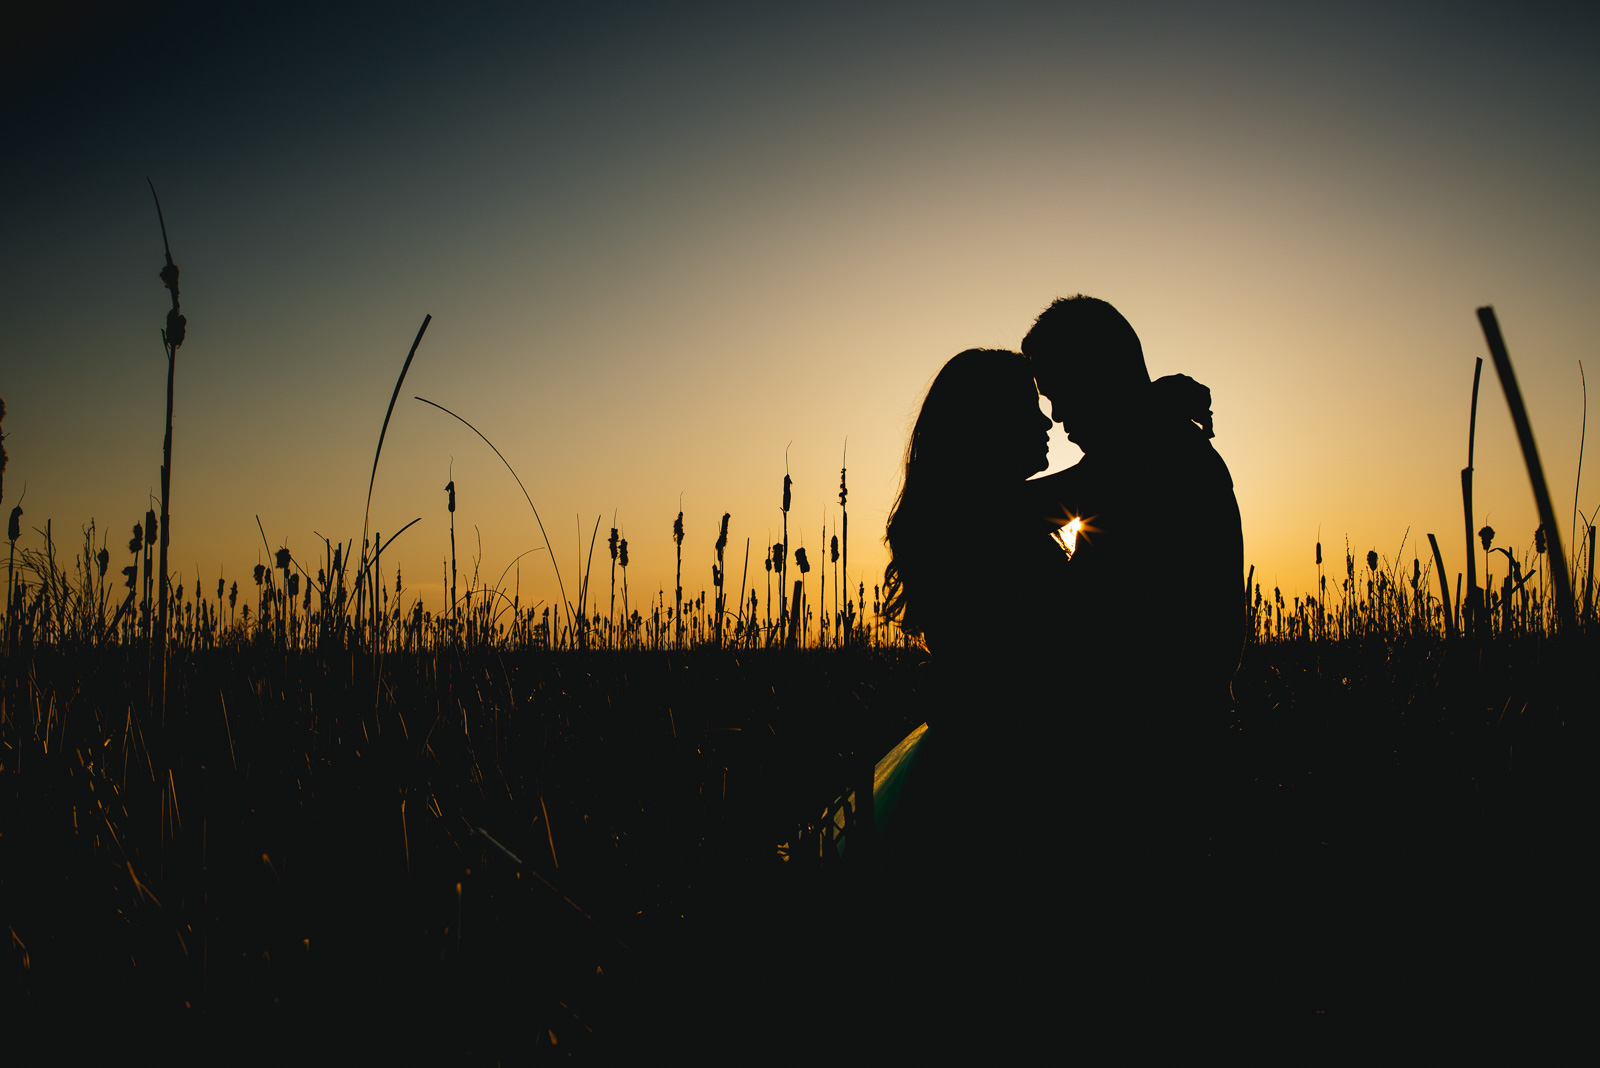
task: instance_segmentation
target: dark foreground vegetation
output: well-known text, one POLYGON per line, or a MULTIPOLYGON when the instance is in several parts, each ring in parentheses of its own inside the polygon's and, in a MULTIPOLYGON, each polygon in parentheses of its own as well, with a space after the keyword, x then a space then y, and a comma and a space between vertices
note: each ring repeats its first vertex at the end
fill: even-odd
MULTIPOLYGON (((734 1038, 754 1018, 776 1045, 828 1032, 836 995, 857 1007, 876 981, 846 943, 872 937, 849 916, 871 863, 820 864, 799 830, 921 719, 937 695, 917 654, 908 650, 369 653, 234 647, 174 656, 163 723, 145 656, 135 646, 15 653, 4 663, 0 766, 0 894, 10 945, 3 999, 23 1012, 126 1013, 163 1028, 185 1016, 249 1020, 262 1043, 322 1021, 356 1042, 497 1058, 683 1048, 734 1038), (776 1007, 774 977, 818 968, 813 995, 776 1007)), ((1586 752, 1575 739, 1593 706, 1594 635, 1448 643, 1432 636, 1251 644, 1236 684, 1237 710, 1208 729, 1204 803, 1214 824, 1212 857, 1171 888, 1177 901, 1220 873, 1236 890, 1230 942, 1276 970, 1274 1006, 1295 1016, 1348 1015, 1450 995, 1522 1002, 1545 978, 1531 962, 1575 940, 1563 903, 1590 844, 1586 752)), ((1039 705, 992 711, 994 727, 1028 747, 1047 735, 1070 754, 1074 709, 1039 705)), ((1073 925, 1074 889, 1095 881, 1094 860, 1072 850, 1073 811, 1041 827, 1061 844, 1061 924, 1073 925)), ((973 791, 1004 788, 1002 773, 975 768, 973 791)), ((1061 1027, 1092 1027, 1066 999, 1061 1027)), ((1007 886, 972 909, 1004 908, 1007 886)), ((950 842, 949 863, 962 867, 965 843, 950 842)))

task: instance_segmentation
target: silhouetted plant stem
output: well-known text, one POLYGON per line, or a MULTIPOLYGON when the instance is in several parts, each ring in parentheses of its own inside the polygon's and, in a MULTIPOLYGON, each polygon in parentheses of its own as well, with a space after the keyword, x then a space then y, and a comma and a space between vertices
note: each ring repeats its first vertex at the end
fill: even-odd
POLYGON ((161 499, 158 558, 161 578, 158 584, 157 641, 160 646, 161 669, 157 678, 163 721, 165 717, 168 606, 166 597, 170 514, 170 479, 172 456, 172 432, 176 351, 185 339, 186 321, 180 312, 179 289, 179 270, 174 263, 164 225, 164 220, 153 183, 147 178, 157 210, 163 238, 165 261, 160 277, 170 292, 172 305, 162 337, 168 361, 163 459, 160 473, 161 499))
POLYGON ((1463 630, 1467 633, 1477 633, 1482 595, 1477 585, 1474 539, 1474 517, 1472 499, 1472 490, 1475 443, 1475 426, 1482 366, 1483 362, 1481 357, 1476 360, 1470 408, 1468 465, 1461 472, 1466 538, 1466 570, 1467 594, 1464 609, 1463 630))
MULTIPOLYGON (((415 338, 395 384, 380 432, 369 482, 369 489, 364 512, 362 541, 363 549, 360 571, 365 573, 368 561, 368 535, 371 498, 375 481, 375 475, 388 425, 403 382, 431 319, 431 314, 427 314, 415 338)), ((357 583, 356 625, 359 632, 362 615, 362 600, 368 595, 364 584, 357 583)), ((376 611, 375 604, 368 611, 376 611)))
MULTIPOLYGON (((836 600, 838 587, 845 591, 845 598, 848 603, 848 525, 846 467, 848 441, 846 437, 841 458, 841 479, 839 497, 841 512, 842 557, 842 587, 836 586, 836 600)), ((846 636, 848 639, 848 628, 846 628, 846 636)))
MULTIPOLYGON (((1571 537, 1571 543, 1574 547, 1574 554, 1572 568, 1575 573, 1578 566, 1577 556, 1579 541, 1578 537, 1579 495, 1581 488, 1581 474, 1586 434, 1587 403, 1586 380, 1580 359, 1578 363, 1580 374, 1580 382, 1582 394, 1582 416, 1580 424, 1580 446, 1577 464, 1577 473, 1575 481, 1573 519, 1571 537)), ((0 405, 0 417, 3 417, 3 405, 0 405)))
MULTIPOLYGON (((750 541, 747 536, 746 551, 744 555, 744 561, 739 604, 739 617, 735 624, 737 641, 737 632, 741 624, 745 624, 745 630, 748 631, 749 624, 743 621, 745 592, 747 583, 750 541)), ((753 623, 754 614, 752 609, 752 617, 750 622, 753 623)))
POLYGON ((1455 622, 1451 612, 1449 583, 1442 559, 1442 555, 1434 535, 1429 532, 1428 537, 1432 550, 1441 591, 1441 609, 1448 638, 1454 640, 1456 636, 1455 622))
POLYGON ((1596 526, 1591 524, 1588 528, 1588 563, 1586 572, 1584 614, 1587 621, 1592 623, 1594 616, 1593 604, 1594 574, 1596 558, 1596 526))
MULTIPOLYGON (((787 518, 791 503, 792 480, 788 472, 788 459, 786 450, 785 464, 786 472, 784 478, 781 508, 783 515, 783 550, 776 565, 779 569, 779 590, 780 598, 784 598, 787 592, 786 582, 789 541, 787 534, 787 518)), ((795 607, 786 599, 780 606, 779 621, 781 630, 786 634, 792 629, 787 625, 789 616, 795 607)))
POLYGON ((1559 542, 1559 533, 1555 523, 1552 504, 1530 423, 1499 327, 1492 307, 1486 306, 1478 309, 1478 316, 1494 361, 1517 431, 1542 525, 1550 542, 1548 555, 1552 578, 1558 600, 1558 613, 1563 625, 1575 624, 1574 605, 1566 560, 1559 542))
POLYGON ((449 522, 451 551, 450 598, 450 617, 452 632, 457 627, 457 564, 454 519, 456 507, 456 497, 453 476, 447 484, 449 522))

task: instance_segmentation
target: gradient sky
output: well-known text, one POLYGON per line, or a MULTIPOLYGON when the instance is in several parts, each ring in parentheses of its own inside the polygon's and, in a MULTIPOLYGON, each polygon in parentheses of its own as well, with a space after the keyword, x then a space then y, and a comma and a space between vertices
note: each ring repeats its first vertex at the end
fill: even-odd
MULTIPOLYGON (((1464 566, 1460 486, 1474 358, 1487 355, 1473 309, 1497 307, 1568 540, 1583 412, 1578 363, 1600 368, 1600 22, 1592 10, 1445 4, 1289 13, 1279 5, 805 5, 804 10, 625 6, 457 11, 402 3, 360 14, 319 6, 245 12, 110 4, 26 24, 4 44, 5 256, 0 259, 0 393, 9 408, 4 511, 24 492, 24 545, 49 518, 66 546, 93 517, 121 568, 129 531, 158 490, 164 393, 162 248, 145 176, 159 188, 190 326, 177 374, 172 564, 185 581, 246 580, 268 540, 312 561, 326 536, 358 539, 373 449, 395 377, 425 313, 434 316, 391 422, 372 503, 373 527, 386 533, 421 515, 395 547, 408 586, 436 611, 449 543, 444 484, 456 480, 461 566, 479 554, 487 579, 543 540, 511 476, 472 433, 411 395, 441 402, 477 424, 516 466, 544 519, 569 587, 598 516, 597 572, 613 513, 630 541, 633 604, 672 584, 672 519, 685 511, 686 594, 708 587, 717 520, 731 511, 730 582, 751 539, 751 580, 766 598, 760 546, 779 539, 785 450, 795 483, 790 542, 817 557, 824 522, 833 533, 841 449, 849 436, 852 572, 881 580, 882 530, 920 394, 945 359, 967 346, 1014 347, 1049 300, 1081 291, 1113 302, 1141 333, 1152 375, 1185 372, 1212 387, 1219 449, 1233 471, 1245 526, 1246 562, 1290 596, 1314 585, 1313 543, 1396 559, 1438 535, 1451 573, 1464 566)), ((1493 366, 1486 366, 1478 428, 1476 517, 1528 552, 1538 520, 1493 366)), ((555 595, 543 550, 521 560, 523 603, 555 595)), ((948 526, 953 554, 984 509, 978 498, 948 526)), ((1595 471, 1578 506, 1600 508, 1595 471)), ((1055 467, 1078 454, 1057 436, 1055 467)))

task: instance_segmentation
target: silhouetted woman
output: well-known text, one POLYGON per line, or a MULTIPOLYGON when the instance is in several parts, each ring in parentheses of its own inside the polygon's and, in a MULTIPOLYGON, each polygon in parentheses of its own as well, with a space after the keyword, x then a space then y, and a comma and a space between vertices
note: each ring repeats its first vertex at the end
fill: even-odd
POLYGON ((972 349, 950 358, 929 388, 907 445, 904 481, 887 525, 886 613, 909 635, 921 637, 932 657, 918 695, 929 728, 906 760, 903 778, 879 773, 886 787, 873 793, 885 817, 881 842, 882 930, 897 931, 891 987, 899 1010, 928 1028, 926 1035, 949 1035, 948 1021, 961 1016, 990 1020, 1017 1012, 1054 986, 1014 978, 1036 972, 1019 964, 1024 949, 1047 941, 1038 917, 1055 913, 1057 855, 1044 839, 1060 824, 1059 764, 1036 763, 1032 754, 1048 750, 1066 702, 1042 685, 1070 665, 1068 621, 1060 618, 1070 564, 1026 481, 1047 466, 1049 418, 1042 414, 1030 367, 1018 352, 972 349))
POLYGON ((1020 354, 1003 350, 970 349, 948 360, 929 388, 907 446, 903 485, 889 516, 886 536, 891 558, 886 570, 886 613, 909 635, 920 637, 945 671, 959 672, 964 682, 1002 681, 1002 670, 1055 645, 1064 629, 1059 585, 1066 577, 1067 555, 1025 485, 1027 478, 1047 468, 1049 419, 1041 411, 1030 367, 1020 354))

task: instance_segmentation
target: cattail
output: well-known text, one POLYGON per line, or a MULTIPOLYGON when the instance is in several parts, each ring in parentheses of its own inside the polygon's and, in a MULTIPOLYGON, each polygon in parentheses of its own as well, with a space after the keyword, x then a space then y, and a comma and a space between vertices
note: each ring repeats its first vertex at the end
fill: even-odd
POLYGON ((228 595, 230 609, 236 606, 238 594, 238 590, 237 581, 231 584, 228 595))
MULTIPOLYGON (((219 577, 217 598, 219 602, 224 598, 226 590, 225 580, 219 577)), ((319 568, 319 582, 322 582, 322 573, 319 568)))
POLYGON ((296 572, 289 575, 288 584, 288 594, 291 599, 298 596, 300 575, 296 572))
POLYGON ((773 567, 773 550, 769 548, 764 557, 763 563, 766 571, 770 573, 773 567))
POLYGON ((1485 525, 1478 533, 1483 549, 1487 552, 1492 547, 1492 543, 1495 536, 1495 532, 1492 527, 1485 525))
POLYGON ((253 573, 255 583, 259 588, 263 583, 266 569, 263 565, 258 563, 254 568, 253 573))
POLYGON ((1378 563, 1378 554, 1374 551, 1369 551, 1366 557, 1366 560, 1369 571, 1376 571, 1378 563))
POLYGON ((99 577, 103 579, 105 577, 109 563, 109 553, 106 549, 102 548, 96 556, 99 577))
POLYGON ((619 533, 618 528, 612 527, 610 531, 608 542, 608 547, 611 559, 614 563, 618 560, 619 548, 619 533))
POLYGON ((681 644, 683 631, 682 610, 683 602, 681 580, 681 569, 682 543, 684 539, 683 512, 680 510, 674 523, 673 530, 673 536, 677 554, 677 569, 675 577, 675 599, 676 615, 668 618, 677 621, 674 631, 676 644, 681 644))
POLYGON ((1316 565, 1320 567, 1323 562, 1321 541, 1316 542, 1316 565))
MULTIPOLYGON (((128 551, 134 554, 141 553, 144 543, 142 524, 135 523, 132 532, 132 537, 129 542, 128 551)), ((13 511, 12 518, 12 531, 17 531, 17 520, 22 511, 18 508, 13 511)), ((12 541, 17 537, 16 533, 11 533, 12 541)))
POLYGON ((278 569, 287 571, 291 562, 291 556, 290 551, 286 548, 280 547, 275 556, 275 565, 278 569))
POLYGON ((802 547, 796 550, 796 563, 803 575, 809 573, 810 565, 807 559, 805 549, 802 547))
POLYGON ((456 510, 455 486, 452 478, 447 484, 445 490, 448 495, 447 508, 448 512, 453 514, 456 510))
POLYGON ((836 563, 839 561, 839 543, 837 535, 834 535, 831 540, 831 544, 830 548, 831 554, 831 562, 836 563))
POLYGON ((122 572, 125 578, 125 586, 131 591, 136 588, 137 573, 138 571, 137 565, 131 565, 122 569, 122 572))
POLYGON ((791 495, 792 479, 787 473, 784 477, 781 510, 785 513, 789 512, 791 504, 791 495))
POLYGON ((719 536, 715 544, 715 549, 719 559, 723 556, 728 540, 728 528, 731 517, 731 513, 725 513, 722 518, 719 536))
POLYGON ((629 563, 628 546, 628 541, 624 538, 619 541, 619 563, 622 568, 626 569, 629 563))
POLYGON ((147 547, 156 545, 159 524, 153 511, 147 510, 144 527, 145 531, 145 543, 147 547))
POLYGON ((1542 525, 1536 529, 1535 536, 1535 542, 1536 552, 1541 555, 1547 553, 1547 541, 1544 527, 1542 525))

